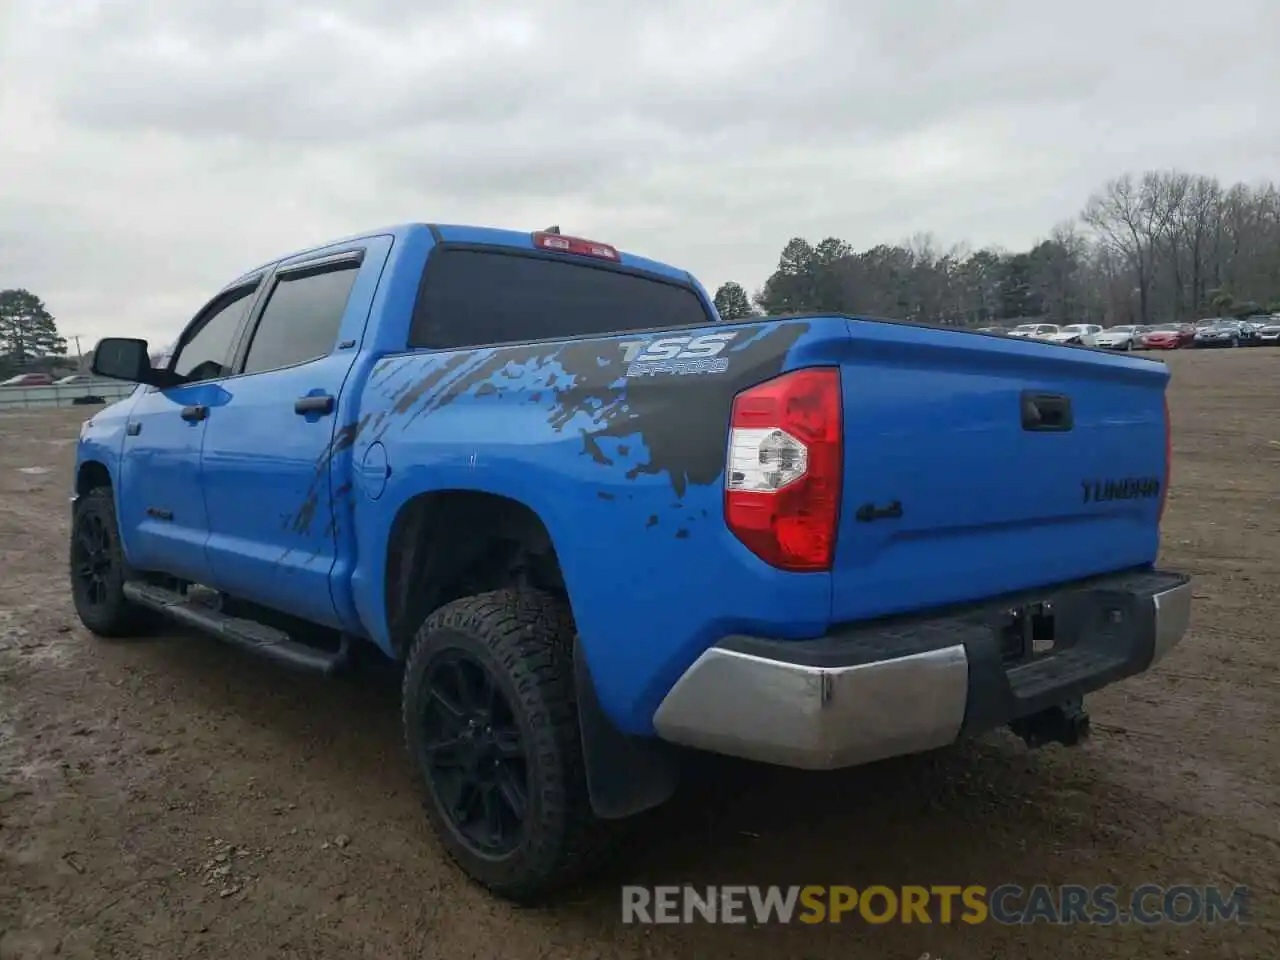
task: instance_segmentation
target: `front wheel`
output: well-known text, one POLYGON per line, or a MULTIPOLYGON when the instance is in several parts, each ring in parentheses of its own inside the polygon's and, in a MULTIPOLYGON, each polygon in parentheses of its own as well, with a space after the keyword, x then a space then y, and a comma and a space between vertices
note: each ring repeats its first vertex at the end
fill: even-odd
POLYGON ((574 630, 567 604, 537 591, 506 589, 453 601, 431 615, 418 631, 407 659, 402 696, 402 719, 407 749, 424 789, 428 818, 445 849, 467 874, 498 895, 522 902, 535 899, 577 881, 603 854, 602 833, 589 802, 576 707, 572 651, 574 630))
POLYGON ((83 625, 93 633, 105 637, 121 637, 143 633, 154 621, 149 611, 132 603, 124 596, 123 585, 133 575, 123 554, 111 487, 98 487, 77 498, 73 512, 69 562, 73 605, 83 625))

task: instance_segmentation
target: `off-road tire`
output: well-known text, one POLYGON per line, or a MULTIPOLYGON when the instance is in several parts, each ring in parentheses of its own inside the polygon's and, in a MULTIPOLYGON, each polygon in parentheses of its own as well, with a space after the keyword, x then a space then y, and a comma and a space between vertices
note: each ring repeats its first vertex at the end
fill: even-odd
POLYGON ((101 637, 112 638, 135 636, 145 633, 154 625, 156 619, 152 612, 131 602, 123 594, 123 584, 135 576, 123 554, 112 489, 108 487, 98 487, 77 498, 74 506, 69 551, 69 571, 73 604, 81 623, 91 632, 101 637), (104 559, 100 595, 93 596, 78 571, 85 561, 77 555, 77 537, 88 532, 90 528, 105 540, 104 559))
POLYGON ((609 833, 593 813, 588 795, 576 705, 572 645, 575 630, 568 606, 551 595, 527 589, 504 589, 455 600, 431 614, 417 631, 407 655, 402 694, 402 722, 406 747, 422 788, 429 820, 443 847, 468 876, 503 898, 526 903, 540 900, 582 879, 607 857, 609 833), (508 853, 490 856, 464 837, 438 795, 428 770, 423 718, 430 695, 427 678, 435 660, 457 650, 479 662, 507 701, 520 734, 528 772, 527 811, 517 847, 508 853))

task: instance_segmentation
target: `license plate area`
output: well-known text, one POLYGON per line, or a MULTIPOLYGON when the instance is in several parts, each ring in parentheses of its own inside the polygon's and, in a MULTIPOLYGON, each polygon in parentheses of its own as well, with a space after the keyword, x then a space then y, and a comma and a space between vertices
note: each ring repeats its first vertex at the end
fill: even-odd
POLYGON ((1007 608, 995 624, 1002 661, 1008 666, 1051 655, 1060 648, 1058 611, 1053 601, 1040 601, 1007 608))

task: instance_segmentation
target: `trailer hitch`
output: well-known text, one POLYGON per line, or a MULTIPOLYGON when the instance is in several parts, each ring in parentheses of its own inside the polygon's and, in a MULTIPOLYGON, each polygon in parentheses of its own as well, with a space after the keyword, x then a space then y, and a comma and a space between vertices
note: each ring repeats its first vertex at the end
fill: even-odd
POLYGON ((1029 748, 1034 749, 1050 743, 1060 743, 1066 746, 1076 746, 1088 737, 1090 732, 1089 714, 1084 710, 1082 698, 1075 698, 1030 715, 1012 720, 1009 725, 1013 732, 1022 738, 1029 748))

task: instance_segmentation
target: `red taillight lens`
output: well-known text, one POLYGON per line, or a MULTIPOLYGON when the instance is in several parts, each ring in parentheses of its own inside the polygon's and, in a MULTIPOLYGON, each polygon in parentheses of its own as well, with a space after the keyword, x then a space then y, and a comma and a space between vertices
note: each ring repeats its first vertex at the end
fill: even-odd
POLYGON ((774 567, 791 571, 822 571, 831 569, 835 547, 842 481, 842 410, 840 380, 838 368, 810 368, 791 372, 739 393, 733 403, 725 485, 725 515, 728 528, 755 554, 774 567))
POLYGON ((1165 460, 1164 480, 1161 487, 1158 517, 1158 523, 1162 521, 1167 499, 1171 478, 1172 451, 1171 442, 1171 426, 1167 393, 1164 398, 1165 460))
POLYGON ((575 237, 543 232, 533 233, 533 242, 536 247, 550 251, 615 261, 620 261, 620 256, 617 250, 610 245, 575 237))

